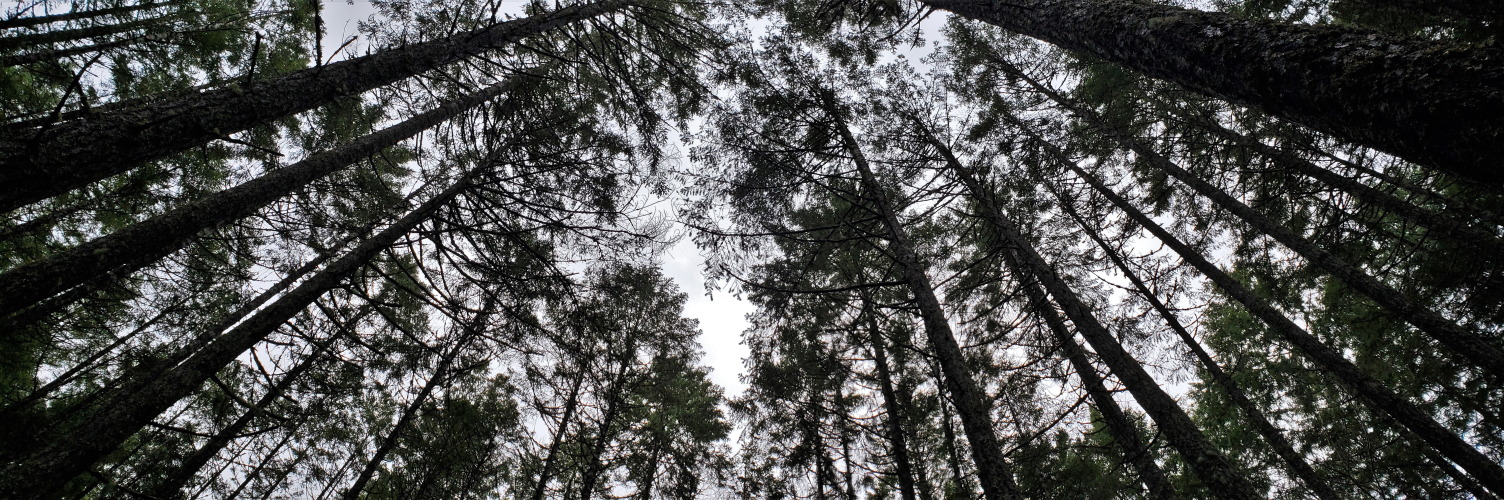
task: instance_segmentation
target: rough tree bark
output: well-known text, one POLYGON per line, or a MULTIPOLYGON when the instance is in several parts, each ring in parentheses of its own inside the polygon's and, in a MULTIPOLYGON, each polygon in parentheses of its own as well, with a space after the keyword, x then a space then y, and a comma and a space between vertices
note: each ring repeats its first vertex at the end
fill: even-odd
POLYGON ((1132 0, 921 0, 924 4, 1106 60, 1159 79, 1174 82, 1201 93, 1250 106, 1347 140, 1489 185, 1504 185, 1504 171, 1497 166, 1504 161, 1504 50, 1401 37, 1336 26, 1291 25, 1132 0))
POLYGON ((511 21, 435 41, 413 44, 314 68, 305 69, 271 80, 246 82, 178 99, 94 116, 57 125, 27 136, 0 138, 0 214, 129 170, 141 164, 275 119, 314 108, 344 96, 352 95, 409 77, 514 41, 586 19, 615 12, 635 4, 636 0, 602 0, 511 21))

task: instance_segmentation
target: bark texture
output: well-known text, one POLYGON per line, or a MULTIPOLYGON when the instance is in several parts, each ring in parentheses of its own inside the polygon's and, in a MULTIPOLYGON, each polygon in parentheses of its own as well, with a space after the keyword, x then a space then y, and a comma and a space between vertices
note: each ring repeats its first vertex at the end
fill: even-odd
POLYGON ((1504 108, 1504 50, 1398 37, 1375 32, 1335 26, 1290 25, 1132 0, 921 0, 927 5, 1110 61, 1155 78, 1173 82, 1204 94, 1251 106, 1332 135, 1485 184, 1504 185, 1504 108))
POLYGON ((60 124, 29 136, 0 138, 0 214, 126 171, 148 161, 154 160, 266 122, 320 106, 339 98, 382 86, 573 22, 618 11, 634 4, 636 0, 604 0, 567 7, 545 14, 510 21, 444 39, 410 45, 296 72, 271 80, 247 82, 178 99, 60 124))

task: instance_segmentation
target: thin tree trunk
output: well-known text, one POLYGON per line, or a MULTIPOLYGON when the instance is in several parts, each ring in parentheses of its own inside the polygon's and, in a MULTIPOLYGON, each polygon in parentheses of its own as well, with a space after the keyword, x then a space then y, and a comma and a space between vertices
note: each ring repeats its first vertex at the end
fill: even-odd
MULTIPOLYGON (((1400 292, 1265 216, 1208 182, 1197 177, 1136 139, 1115 128, 1106 125, 1098 116, 1014 68, 1011 72, 1030 83, 1034 88, 1065 108, 1116 139, 1121 146, 1180 181, 1251 226, 1274 239, 1350 287, 1366 296, 1471 362, 1481 370, 1500 380, 1504 380, 1504 351, 1473 331, 1462 327, 1432 310, 1410 299, 1400 292)), ((1008 121, 1024 127, 1023 122, 1010 115, 1008 121)))
POLYGON ((37 62, 52 61, 70 56, 90 53, 133 45, 142 42, 152 40, 150 36, 134 36, 126 38, 80 46, 3 56, 0 56, 0 67, 7 67, 18 66, 37 62))
MULTIPOLYGON (((869 310, 867 316, 869 344, 873 353, 887 424, 887 438, 891 446, 902 500, 916 500, 916 485, 908 452, 906 433, 903 425, 905 409, 899 405, 890 370, 884 340, 880 333, 875 317, 876 311, 869 310)), ((864 297, 864 307, 870 302, 864 297)))
POLYGON ((127 32, 149 27, 178 16, 178 14, 170 14, 153 18, 134 20, 116 24, 46 32, 6 37, 0 37, 0 50, 11 50, 35 47, 39 45, 74 41, 127 32))
POLYGON ((143 163, 233 134, 272 120, 314 108, 342 97, 385 85, 570 23, 615 12, 636 4, 636 0, 603 0, 562 8, 553 12, 505 22, 437 41, 414 44, 340 62, 302 70, 271 80, 252 81, 179 99, 58 124, 31 138, 0 138, 0 214, 132 169, 143 163))
MULTIPOLYGON (((1088 357, 1086 352, 1077 342, 1064 321, 1055 310, 1037 279, 1014 258, 1008 257, 1009 264, 1019 275, 1020 283, 1031 304, 1030 309, 1042 317, 1068 361, 1080 379, 1094 406, 1100 412, 1110 434, 1123 453, 1125 459, 1137 472, 1152 499, 1181 498, 1154 459, 1154 454, 1129 416, 1117 403, 1088 357)), ((1220 494, 1217 486, 1213 486, 1214 494, 1220 494)))
POLYGON ((342 329, 335 336, 322 343, 317 343, 314 350, 289 371, 250 408, 233 422, 222 429, 166 474, 164 479, 153 489, 152 496, 161 499, 179 498, 183 487, 191 481, 205 465, 242 433, 254 419, 267 414, 267 408, 278 400, 301 378, 302 374, 313 367, 322 359, 325 352, 339 337, 342 329))
POLYGON ((418 415, 437 387, 451 377, 451 370, 454 360, 463 352, 470 342, 484 330, 484 323, 488 315, 489 307, 483 307, 470 324, 464 327, 461 336, 436 365, 428 380, 405 408, 389 432, 380 442, 371 457, 353 482, 342 495, 345 500, 354 500, 358 499, 389 453, 396 449, 404 434, 418 415))
POLYGON ((589 500, 594 493, 604 468, 601 462, 606 447, 615 434, 614 427, 620 411, 621 400, 631 365, 635 362, 636 351, 630 340, 626 349, 628 356, 624 356, 607 395, 606 407, 581 479, 582 486, 579 500, 589 500))
POLYGON ((111 15, 118 16, 144 10, 159 8, 179 3, 180 2, 149 2, 133 5, 83 11, 75 11, 59 14, 24 17, 0 20, 0 29, 14 29, 66 21, 89 19, 111 15))
POLYGON ((858 143, 848 128, 832 95, 821 95, 827 113, 833 119, 842 144, 857 166, 872 211, 879 216, 888 233, 889 251, 898 265, 918 307, 928 339, 940 364, 945 382, 951 394, 972 452, 972 456, 985 497, 991 500, 1023 498, 1014 481, 993 426, 988 398, 974 379, 923 265, 909 242, 909 238, 871 169, 858 143))
POLYGON ((1197 92, 1259 108, 1265 112, 1421 164, 1494 186, 1504 184, 1504 115, 1504 50, 1410 38, 1336 26, 1291 25, 1132 0, 922 0, 924 4, 1116 63, 1152 77, 1178 83, 1197 92))
POLYGON ((1053 188, 1049 188, 1060 202, 1062 208, 1091 238, 1131 283, 1140 296, 1144 297, 1170 328, 1188 348, 1217 385, 1243 414, 1246 420, 1284 462, 1291 472, 1304 483, 1317 498, 1323 500, 1337 500, 1342 498, 1311 466, 1295 449, 1283 432, 1276 427, 1252 401, 1232 377, 1224 371, 1206 350, 1184 326, 1177 317, 1130 267, 1117 250, 1100 237, 1095 231, 1074 209, 1072 203, 1053 188))
POLYGON ((365 265, 374 257, 463 193, 474 187, 474 177, 479 171, 471 173, 330 264, 325 268, 210 343, 179 364, 164 369, 157 377, 141 377, 114 392, 77 420, 59 424, 47 444, 20 460, 1 466, 0 494, 21 498, 50 497, 67 482, 107 455, 163 411, 182 399, 191 395, 211 376, 232 363, 243 353, 252 348, 328 290, 365 265))
MULTIPOLYGON (((1349 194, 1366 204, 1384 210, 1431 229, 1427 234, 1445 239, 1459 240, 1496 254, 1504 253, 1504 243, 1495 232, 1476 227, 1448 216, 1429 210, 1346 176, 1321 167, 1289 151, 1266 144, 1256 138, 1233 131, 1210 117, 1187 115, 1183 116, 1210 132, 1256 152, 1272 160, 1281 167, 1291 172, 1318 180, 1349 194)), ((1034 85, 1039 82, 1030 79, 1029 84, 1034 85)), ((1070 109, 1074 113, 1080 114, 1077 109, 1070 109)))
POLYGON ((532 500, 542 500, 544 496, 562 445, 567 433, 568 424, 572 421, 578 403, 578 399, 585 376, 582 367, 574 380, 569 396, 568 396, 565 403, 564 413, 556 430, 540 472, 536 487, 531 495, 532 500))
POLYGON ((130 272, 149 265, 179 249, 200 232, 252 214, 261 208, 320 179, 418 134, 489 100, 518 88, 518 83, 529 78, 515 78, 483 90, 442 104, 434 109, 331 150, 314 154, 293 165, 273 170, 255 179, 176 208, 41 260, 21 265, 0 274, 0 318, 12 314, 48 297, 83 283, 94 277, 119 270, 130 272))
MULTIPOLYGON (((1464 468, 1495 492, 1504 491, 1504 469, 1427 414, 1364 373, 1341 354, 1293 322, 1267 301, 1218 268, 1191 247, 1181 241, 1104 184, 1095 176, 1078 167, 1053 144, 1045 143, 1055 162, 1074 173, 1140 225, 1173 250, 1188 264, 1202 273, 1232 299, 1244 305, 1252 315, 1269 325, 1273 331, 1368 402, 1371 407, 1389 415, 1448 458, 1464 468)), ((1024 130, 1042 141, 1030 128, 1024 130)))
MULTIPOLYGON (((1209 441, 1194 422, 1095 317, 1091 310, 1003 215, 992 196, 972 173, 955 157, 947 146, 934 137, 920 124, 919 128, 931 144, 938 149, 953 175, 964 184, 981 207, 983 216, 989 221, 1020 266, 1039 281, 1060 306, 1079 332, 1129 391, 1174 447, 1203 481, 1212 486, 1213 493, 1223 498, 1258 498, 1263 496, 1209 441)), ((1093 370, 1081 374, 1083 380, 1096 377, 1093 370)), ((1147 481, 1152 481, 1152 469, 1144 472, 1147 481)), ((1075 341, 1068 338, 1061 340, 1062 344, 1075 341)), ((1123 446, 1129 446, 1132 441, 1125 441, 1123 446)))

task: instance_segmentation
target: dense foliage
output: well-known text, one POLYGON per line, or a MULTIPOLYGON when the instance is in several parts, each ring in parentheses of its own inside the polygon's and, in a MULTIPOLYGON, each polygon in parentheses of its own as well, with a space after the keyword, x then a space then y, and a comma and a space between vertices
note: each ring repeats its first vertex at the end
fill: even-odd
POLYGON ((0 495, 9 498, 1126 498, 1495 498, 1504 495, 1504 140, 1504 9, 1487 0, 1271 0, 1191 2, 1124 0, 767 0, 715 3, 663 0, 373 2, 355 37, 333 35, 328 5, 302 0, 42 0, 10 3, 0 19, 0 435, 0 495), (706 366, 700 325, 685 312, 690 293, 662 268, 678 242, 696 246, 709 290, 750 302, 743 367, 706 366), (727 394, 710 373, 740 370, 743 389, 727 394))

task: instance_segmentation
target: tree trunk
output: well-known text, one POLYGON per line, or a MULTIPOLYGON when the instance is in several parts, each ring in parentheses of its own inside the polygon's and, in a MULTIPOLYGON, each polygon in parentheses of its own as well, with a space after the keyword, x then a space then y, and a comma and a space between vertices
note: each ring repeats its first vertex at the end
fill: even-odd
POLYGON ((1292 473, 1304 483, 1319 500, 1337 500, 1342 498, 1311 466, 1294 448, 1283 432, 1271 423, 1231 376, 1227 374, 1179 320, 1172 310, 1159 299, 1129 266, 1117 250, 1100 237, 1074 209, 1072 203, 1053 188, 1049 188, 1060 202, 1062 208, 1091 238, 1131 283, 1140 296, 1144 297, 1170 328, 1191 351, 1214 382, 1243 414, 1247 421, 1285 463, 1292 473))
POLYGON ((303 70, 271 80, 246 82, 179 99, 56 125, 32 137, 0 139, 0 214, 132 169, 141 164, 282 117, 318 107, 339 98, 392 83, 521 39, 589 18, 615 12, 635 4, 637 0, 606 0, 567 7, 545 14, 499 23, 490 27, 443 39, 381 51, 370 55, 303 70))
POLYGON ((149 36, 134 36, 126 38, 80 46, 11 55, 0 56, 0 67, 10 67, 45 61, 51 61, 75 55, 90 53, 127 46, 150 40, 149 36))
POLYGON ((604 468, 601 462, 606 447, 615 434, 614 427, 620 411, 622 392, 626 385, 630 367, 635 361, 636 355, 635 348, 629 339, 626 351, 629 355, 624 356, 607 395, 606 407, 581 480, 582 484, 580 500, 589 500, 594 493, 604 468))
MULTIPOLYGON (((1027 81, 1039 91, 1119 142, 1121 146, 1183 183, 1259 231, 1271 237, 1353 289, 1358 291, 1471 362, 1481 370, 1499 380, 1504 380, 1504 351, 1473 331, 1462 327, 1432 310, 1411 300, 1399 291, 1378 280, 1255 210, 1208 182, 1195 176, 1133 137, 1107 125, 1095 114, 1015 69, 1010 72, 1027 81)), ((1016 125, 1027 126, 1022 121, 1010 115, 1007 120, 1016 125)))
POLYGON ((127 32, 150 27, 164 21, 178 16, 176 13, 153 18, 134 20, 115 24, 46 32, 6 37, 0 37, 0 51, 30 48, 45 44, 68 42, 127 32))
MULTIPOLYGON (((1504 469, 1418 408, 1365 374, 1341 354, 1284 316, 1278 309, 1231 277, 1109 188, 1093 175, 1077 166, 1055 146, 1045 143, 1055 162, 1076 174, 1136 222, 1173 250, 1188 264, 1202 273, 1232 299, 1244 305, 1251 314, 1270 326, 1273 331, 1368 402, 1371 407, 1389 415, 1447 457, 1471 473, 1496 493, 1504 490, 1504 469)), ((1025 129, 1027 133, 1033 134, 1032 129, 1025 129)))
MULTIPOLYGON (((1208 440, 1192 420, 1095 317, 1091 310, 1003 215, 992 196, 968 169, 961 164, 946 145, 933 136, 920 124, 919 128, 931 144, 939 150, 952 174, 964 184, 981 207, 982 214, 998 232, 1014 259, 1043 285, 1081 334, 1133 396, 1170 442, 1202 480, 1212 487, 1213 493, 1223 498, 1258 498, 1264 495, 1236 470, 1208 440)), ((1083 380, 1096 377, 1083 372, 1083 380)))
POLYGON ((1137 471, 1151 498, 1161 499, 1180 498, 1180 494, 1175 490, 1155 460, 1153 451, 1147 444, 1129 416, 1117 403, 1088 357, 1086 351, 1078 344, 1065 323, 1050 303, 1047 296, 1032 273, 1025 271, 1016 258, 1008 257, 1009 264, 1019 276, 1020 283, 1031 304, 1029 309, 1040 315, 1062 351, 1081 381, 1094 406, 1100 412, 1110 434, 1123 453, 1125 459, 1137 471))
POLYGON ((193 394, 208 378, 231 363, 305 308, 326 291, 335 286, 461 194, 473 187, 475 171, 466 176, 372 237, 364 241, 325 268, 210 343, 179 364, 165 368, 156 376, 143 376, 114 391, 77 420, 58 424, 49 442, 22 459, 0 467, 0 495, 23 498, 50 497, 67 482, 107 455, 163 411, 182 399, 193 394))
MULTIPOLYGON (((1213 134, 1250 149, 1271 160, 1277 165, 1290 172, 1315 179, 1349 194, 1367 205, 1378 208, 1429 228, 1427 234, 1445 239, 1462 241, 1496 255, 1504 253, 1504 242, 1494 233, 1419 206, 1346 176, 1321 167, 1286 150, 1269 145, 1255 138, 1229 129, 1211 117, 1184 115, 1187 119, 1213 134)), ((1031 79, 1029 83, 1039 88, 1038 82, 1031 79)))
POLYGON ((357 500, 368 483, 374 476, 388 454, 397 447, 406 431, 438 386, 451 376, 452 363, 476 336, 481 335, 490 307, 482 307, 469 325, 464 326, 462 334, 443 356, 424 385, 404 409, 392 428, 380 443, 352 484, 342 495, 345 500, 357 500))
POLYGON ((870 309, 869 302, 864 296, 863 305, 869 308, 867 316, 869 344, 873 353, 884 410, 886 414, 887 438, 891 446, 902 500, 916 500, 916 485, 908 452, 906 433, 903 425, 905 409, 899 405, 891 374, 886 352, 885 341, 882 337, 875 317, 876 311, 870 309))
POLYGON ((889 251, 900 268, 917 305, 930 343, 934 350, 967 438, 985 497, 989 500, 1022 499, 992 425, 989 399, 974 379, 925 270, 916 253, 910 245, 908 235, 898 219, 859 146, 843 119, 832 95, 821 95, 827 113, 833 119, 842 144, 857 166, 871 211, 880 217, 888 233, 889 251))
POLYGON ((1496 28, 1499 22, 1504 22, 1504 3, 1497 0, 1354 0, 1352 2, 1374 8, 1385 8, 1396 9, 1401 11, 1435 15, 1454 18, 1464 18, 1491 23, 1496 28))
POLYGON ((276 385, 271 388, 249 409, 229 425, 223 428, 186 458, 176 467, 166 474, 165 478, 153 489, 152 497, 163 499, 179 498, 181 494, 181 489, 189 483, 205 465, 242 433, 256 417, 265 415, 268 407, 278 400, 299 380, 303 373, 315 366, 323 357, 324 353, 339 337, 343 330, 339 330, 335 336, 321 343, 316 343, 315 348, 297 365, 282 376, 276 385))
POLYGON ((1268 113, 1424 165, 1490 185, 1504 185, 1504 117, 1504 50, 1409 38, 1336 26, 1290 25, 1131 0, 922 0, 924 4, 1113 62, 1155 78, 1166 80, 1214 97, 1253 106, 1268 113))
POLYGON ((154 9, 172 5, 179 2, 147 2, 142 4, 83 11, 76 11, 58 14, 26 17, 19 17, 10 19, 0 20, 0 29, 14 29, 66 21, 80 20, 113 15, 118 16, 143 10, 154 9))
POLYGON ((442 104, 434 109, 331 150, 314 154, 296 164, 273 170, 250 181, 174 208, 166 212, 41 260, 24 264, 0 274, 0 317, 4 317, 97 276, 122 269, 129 272, 145 267, 179 249, 200 232, 252 214, 261 208, 320 179, 405 140, 498 96, 517 89, 519 79, 515 79, 442 104))
POLYGON ((531 496, 532 500, 540 500, 544 498, 548 482, 551 478, 563 441, 567 435, 567 427, 572 420, 578 404, 578 399, 585 376, 585 370, 581 368, 572 385, 570 393, 565 402, 564 413, 556 430, 540 472, 536 488, 531 496))

